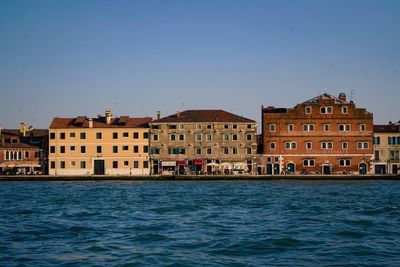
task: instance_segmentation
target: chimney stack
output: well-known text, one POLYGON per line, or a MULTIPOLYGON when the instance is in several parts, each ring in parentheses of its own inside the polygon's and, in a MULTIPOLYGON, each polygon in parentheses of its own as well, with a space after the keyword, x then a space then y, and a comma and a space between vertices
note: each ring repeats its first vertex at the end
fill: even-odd
POLYGON ((111 109, 106 109, 105 113, 106 119, 106 123, 109 124, 111 123, 111 120, 112 116, 110 110, 111 109))
POLYGON ((91 118, 88 119, 89 127, 89 128, 93 128, 93 119, 91 118))
POLYGON ((346 94, 344 93, 340 93, 339 95, 339 99, 345 102, 347 101, 346 98, 346 94))
POLYGON ((158 121, 161 117, 161 112, 159 111, 157 111, 157 119, 158 121))
POLYGON ((20 132, 25 138, 26 134, 26 127, 24 123, 20 123, 20 132))

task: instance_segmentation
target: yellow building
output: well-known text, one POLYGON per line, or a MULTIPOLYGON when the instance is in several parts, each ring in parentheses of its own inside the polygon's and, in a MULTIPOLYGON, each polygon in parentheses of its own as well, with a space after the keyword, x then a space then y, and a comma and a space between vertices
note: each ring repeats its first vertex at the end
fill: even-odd
POLYGON ((400 126, 398 122, 393 124, 383 125, 374 125, 374 160, 375 174, 399 174, 400 170, 400 126))
POLYGON ((149 117, 141 118, 129 118, 129 116, 124 116, 113 118, 111 114, 110 110, 106 110, 105 116, 98 115, 98 118, 89 118, 82 116, 75 118, 54 118, 49 128, 49 175, 56 175, 148 175, 149 173, 149 127, 148 123, 153 119, 149 117))

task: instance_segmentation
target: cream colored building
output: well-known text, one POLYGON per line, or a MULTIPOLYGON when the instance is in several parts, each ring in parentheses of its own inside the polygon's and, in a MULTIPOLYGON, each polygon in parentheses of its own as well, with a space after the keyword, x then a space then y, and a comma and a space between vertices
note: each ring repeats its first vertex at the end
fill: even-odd
POLYGON ((98 118, 89 118, 82 116, 75 118, 54 118, 49 128, 49 174, 52 175, 123 175, 148 175, 150 170, 149 165, 149 128, 148 123, 153 119, 149 117, 143 118, 131 118, 124 116, 113 118, 111 114, 110 110, 106 110, 105 116, 98 115, 98 118))
POLYGON ((400 149, 400 126, 398 122, 393 124, 383 125, 374 125, 374 166, 375 174, 400 174, 400 161, 399 157, 400 149))

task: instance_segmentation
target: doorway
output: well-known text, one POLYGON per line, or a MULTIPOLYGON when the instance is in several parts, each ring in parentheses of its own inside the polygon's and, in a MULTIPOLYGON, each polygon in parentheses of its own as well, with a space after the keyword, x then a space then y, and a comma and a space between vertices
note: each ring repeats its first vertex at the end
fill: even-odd
POLYGON ((393 166, 392 164, 392 174, 393 174, 397 175, 398 173, 398 167, 395 163, 393 166))
POLYGON ((331 173, 331 166, 329 165, 323 165, 322 169, 322 173, 325 175, 330 175, 331 173))
POLYGON ((94 174, 97 175, 104 175, 105 173, 105 161, 103 160, 94 160, 94 174))
POLYGON ((363 162, 364 163, 360 163, 359 166, 359 173, 360 175, 364 175, 367 174, 367 164, 363 162))
POLYGON ((275 163, 274 166, 274 174, 275 174, 279 175, 280 171, 280 167, 278 163, 275 163))
POLYGON ((268 175, 272 175, 272 164, 267 164, 266 167, 266 174, 268 175))
POLYGON ((294 174, 295 172, 295 164, 293 163, 288 163, 287 166, 287 173, 290 174, 294 174))

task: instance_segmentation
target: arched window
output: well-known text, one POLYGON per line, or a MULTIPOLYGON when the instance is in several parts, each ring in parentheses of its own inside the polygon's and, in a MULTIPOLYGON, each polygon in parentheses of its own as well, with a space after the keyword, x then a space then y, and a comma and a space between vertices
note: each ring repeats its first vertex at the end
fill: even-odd
POLYGON ((22 158, 22 154, 20 150, 18 153, 18 160, 21 160, 22 158))
POLYGON ((18 160, 18 155, 16 151, 14 153, 14 160, 18 160))
POLYGON ((9 151, 6 151, 6 160, 9 160, 9 151))
POLYGON ((14 158, 14 153, 12 152, 10 152, 10 160, 13 160, 14 158))

